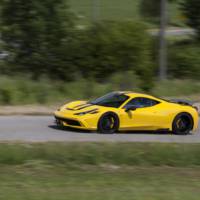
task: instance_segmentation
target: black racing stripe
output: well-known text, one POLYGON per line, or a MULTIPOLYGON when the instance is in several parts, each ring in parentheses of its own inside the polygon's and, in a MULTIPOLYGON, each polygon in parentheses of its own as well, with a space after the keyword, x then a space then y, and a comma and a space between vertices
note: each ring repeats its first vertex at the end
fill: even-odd
POLYGON ((76 108, 86 105, 86 103, 82 104, 81 104, 74 107, 75 108, 76 108))
MULTIPOLYGON (((92 114, 98 111, 100 109, 96 108, 88 111, 86 111, 82 113, 88 114, 91 113, 92 114)), ((81 113, 83 112, 78 112, 79 113, 75 113, 75 115, 77 115, 81 113)))
POLYGON ((86 104, 86 105, 81 107, 75 110, 81 110, 88 107, 93 106, 92 104, 86 104))

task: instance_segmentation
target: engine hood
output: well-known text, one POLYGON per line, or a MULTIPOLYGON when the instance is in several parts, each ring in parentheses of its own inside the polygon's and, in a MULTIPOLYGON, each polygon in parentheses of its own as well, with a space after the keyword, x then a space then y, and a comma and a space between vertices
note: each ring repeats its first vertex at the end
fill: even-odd
POLYGON ((63 106, 60 110, 62 112, 69 112, 73 113, 86 112, 92 110, 99 110, 103 107, 97 105, 93 105, 89 103, 86 101, 74 101, 76 102, 72 102, 63 106))

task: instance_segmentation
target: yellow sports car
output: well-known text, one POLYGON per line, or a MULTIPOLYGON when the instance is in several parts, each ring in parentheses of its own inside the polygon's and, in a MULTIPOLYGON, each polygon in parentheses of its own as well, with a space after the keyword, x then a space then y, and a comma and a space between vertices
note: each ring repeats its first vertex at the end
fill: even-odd
POLYGON ((198 125, 198 113, 197 108, 193 107, 192 104, 182 100, 170 101, 165 100, 148 95, 130 92, 113 92, 92 101, 75 101, 67 104, 58 109, 55 113, 56 121, 58 125, 66 126, 81 129, 92 130, 96 130, 101 133, 113 133, 117 131, 168 131, 177 134, 189 134, 191 130, 196 130, 198 125))

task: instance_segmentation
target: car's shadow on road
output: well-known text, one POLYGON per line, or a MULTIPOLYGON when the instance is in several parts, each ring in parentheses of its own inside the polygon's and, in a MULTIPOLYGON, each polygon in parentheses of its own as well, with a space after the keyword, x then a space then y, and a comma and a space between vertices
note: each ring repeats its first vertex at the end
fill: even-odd
MULTIPOLYGON (((168 135, 172 134, 171 132, 167 131, 120 131, 115 134, 119 134, 124 135, 124 134, 131 135, 145 135, 143 134, 148 135, 165 135, 169 134, 168 135)), ((48 127, 52 129, 54 129, 60 131, 67 131, 82 134, 100 134, 95 131, 91 131, 79 129, 77 129, 69 127, 63 127, 55 125, 49 125, 48 127)), ((112 134, 103 134, 106 135, 114 135, 112 134)))
POLYGON ((49 125, 48 127, 52 129, 58 130, 61 131, 68 131, 78 133, 94 133, 94 132, 86 130, 77 129, 69 127, 65 127, 54 125, 49 125))

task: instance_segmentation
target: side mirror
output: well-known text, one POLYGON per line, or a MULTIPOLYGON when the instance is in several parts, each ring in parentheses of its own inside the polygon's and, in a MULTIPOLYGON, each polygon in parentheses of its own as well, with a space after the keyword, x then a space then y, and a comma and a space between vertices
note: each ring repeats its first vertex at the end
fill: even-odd
POLYGON ((133 111, 137 109, 137 107, 132 105, 128 106, 125 110, 125 112, 133 111))

